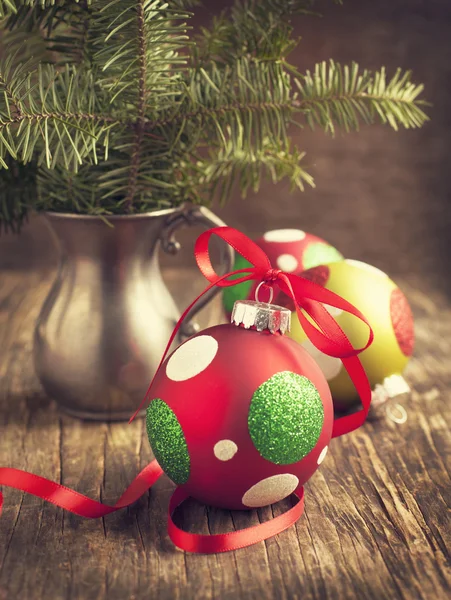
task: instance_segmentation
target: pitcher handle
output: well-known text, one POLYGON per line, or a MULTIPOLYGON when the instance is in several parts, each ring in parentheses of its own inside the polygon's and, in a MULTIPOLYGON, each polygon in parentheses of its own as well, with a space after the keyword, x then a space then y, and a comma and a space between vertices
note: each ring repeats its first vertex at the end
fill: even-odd
MULTIPOLYGON (((178 253, 181 247, 179 242, 175 238, 175 232, 181 227, 187 225, 191 226, 198 225, 204 225, 207 229, 226 225, 220 218, 207 208, 203 206, 194 206, 185 209, 170 217, 163 231, 161 238, 162 248, 166 253, 174 255, 178 253)), ((222 289, 218 287, 214 287, 200 299, 187 315, 180 328, 180 335, 182 338, 189 337, 199 331, 200 327, 193 319, 222 289)), ((224 273, 231 271, 234 263, 234 249, 230 246, 227 244, 221 245, 221 263, 224 264, 224 273)))

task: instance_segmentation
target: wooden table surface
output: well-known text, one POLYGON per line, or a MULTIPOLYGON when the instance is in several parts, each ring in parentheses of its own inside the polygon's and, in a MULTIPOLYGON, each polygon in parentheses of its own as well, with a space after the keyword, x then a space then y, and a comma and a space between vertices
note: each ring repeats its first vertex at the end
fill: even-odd
MULTIPOLYGON (((173 486, 166 477, 132 507, 99 520, 85 520, 22 492, 4 488, 5 504, 0 523, 0 600, 118 599, 181 598, 329 599, 366 598, 438 599, 449 597, 451 577, 449 566, 451 535, 449 523, 451 451, 450 421, 451 411, 451 300, 439 292, 423 291, 420 284, 407 279, 398 281, 412 303, 416 320, 417 347, 406 376, 414 391, 403 403, 409 417, 401 426, 382 416, 352 434, 334 441, 326 460, 306 486, 306 513, 294 527, 268 541, 231 553, 210 556, 185 554, 174 547, 166 533, 166 509, 173 486)), ((130 425, 84 423, 60 413, 55 403, 44 396, 33 372, 31 356, 33 323, 55 273, 50 267, 24 269, 10 251, 16 242, 8 241, 9 266, 0 272, 0 465, 25 469, 62 483, 105 503, 114 503, 141 468, 152 459, 142 419, 130 425)), ((193 531, 215 533, 245 527, 273 517, 290 507, 289 499, 269 508, 232 513, 189 502, 179 516, 183 526, 193 531)), ((169 280, 177 279, 179 302, 192 295, 193 273, 188 269, 165 273, 169 280)))

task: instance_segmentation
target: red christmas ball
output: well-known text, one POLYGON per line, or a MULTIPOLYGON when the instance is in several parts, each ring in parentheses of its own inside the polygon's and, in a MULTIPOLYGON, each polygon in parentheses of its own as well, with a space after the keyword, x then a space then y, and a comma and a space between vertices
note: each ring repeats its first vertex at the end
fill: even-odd
MULTIPOLYGON (((207 504, 229 509, 240 509, 264 506, 285 498, 310 478, 324 458, 331 438, 333 418, 332 402, 328 384, 313 358, 299 344, 279 333, 271 334, 267 328, 260 332, 253 327, 260 321, 254 314, 264 312, 257 307, 269 307, 249 302, 239 302, 246 306, 239 320, 251 328, 230 324, 214 326, 193 336, 176 349, 164 362, 154 381, 147 413, 147 428, 150 442, 156 458, 168 476, 191 496, 207 504), (257 306, 249 322, 249 304, 257 306)), ((284 311, 289 317, 289 311, 269 305, 276 312, 284 311)))
MULTIPOLYGON (((342 260, 344 258, 339 251, 323 239, 317 236, 298 229, 279 229, 266 232, 262 237, 258 238, 255 242, 267 255, 273 267, 289 273, 299 274, 305 270, 323 264, 342 260)), ((223 292, 223 303, 226 314, 230 315, 233 309, 234 302, 238 300, 253 299, 258 282, 248 281, 232 287, 225 288, 223 292)), ((245 269, 251 265, 241 254, 237 254, 233 270, 245 269)))
POLYGON ((338 250, 323 239, 313 234, 297 229, 279 229, 266 232, 261 238, 259 238, 256 242, 265 252, 273 266, 285 272, 290 272, 298 274, 305 270, 321 264, 342 260, 344 258, 338 250))

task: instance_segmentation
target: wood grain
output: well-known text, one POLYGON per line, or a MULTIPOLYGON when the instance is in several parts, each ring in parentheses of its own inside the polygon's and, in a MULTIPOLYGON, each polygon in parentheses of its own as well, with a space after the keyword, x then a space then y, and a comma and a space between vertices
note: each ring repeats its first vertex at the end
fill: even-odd
MULTIPOLYGON (((5 488, 5 508, 0 523, 0 587, 6 598, 51 599, 238 598, 278 599, 355 598, 445 598, 451 587, 450 558, 451 536, 450 526, 451 402, 451 363, 451 302, 439 294, 421 292, 406 280, 400 282, 412 303, 416 317, 417 349, 406 374, 415 391, 404 403, 409 419, 399 426, 384 417, 367 423, 360 431, 335 441, 321 469, 306 486, 306 513, 295 527, 266 542, 230 554, 211 556, 188 555, 176 550, 166 535, 166 508, 173 486, 165 477, 134 506, 100 520, 86 521, 33 497, 5 488)), ((129 425, 83 423, 64 415, 42 394, 32 370, 31 336, 36 315, 53 276, 52 271, 7 271, 2 272, 0 291, 0 465, 23 468, 55 480, 103 502, 114 503, 139 470, 152 458, 142 420, 129 425)), ((248 526, 276 515, 290 506, 290 500, 256 511, 231 512, 207 508, 191 500, 178 514, 178 522, 190 530, 214 533, 248 526)), ((171 280, 179 279, 178 298, 190 295, 195 272, 171 270, 166 275, 171 280)))

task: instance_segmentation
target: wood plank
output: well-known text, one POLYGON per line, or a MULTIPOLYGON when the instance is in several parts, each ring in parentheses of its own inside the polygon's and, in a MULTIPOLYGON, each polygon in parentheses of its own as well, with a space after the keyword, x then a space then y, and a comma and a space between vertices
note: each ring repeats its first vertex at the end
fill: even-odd
MULTIPOLYGON (((448 359, 451 343, 451 303, 444 296, 417 291, 407 280, 401 283, 414 303, 418 337, 417 353, 407 372, 414 391, 406 404, 408 422, 398 426, 385 417, 367 423, 362 430, 333 442, 327 461, 306 486, 306 512, 298 524, 275 538, 238 552, 203 557, 176 551, 166 534, 166 508, 173 486, 165 477, 134 506, 100 520, 85 520, 64 512, 50 504, 6 488, 4 513, 0 521, 0 589, 8 590, 8 598, 109 598, 280 598, 444 598, 451 585, 449 565, 451 536, 449 524, 451 440, 449 425, 451 367, 448 359), (437 309, 441 316, 440 327, 435 323, 437 309)), ((103 502, 114 503, 137 472, 152 458, 142 419, 130 425, 83 423, 59 413, 55 405, 43 396, 33 374, 31 362, 31 335, 36 314, 49 286, 52 272, 3 272, 0 290, 1 345, 0 350, 0 464, 24 468, 61 482, 103 502)), ((248 512, 213 510, 191 500, 178 513, 177 520, 191 531, 216 533, 255 524, 289 508, 290 499, 275 506, 248 512)), ((186 279, 182 276, 181 289, 189 292, 186 279)))

